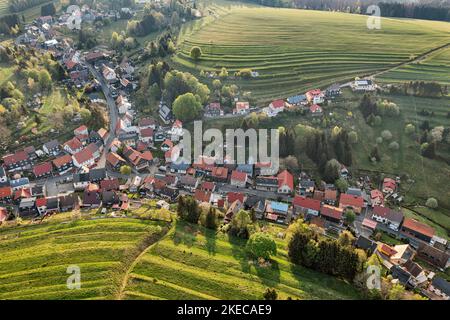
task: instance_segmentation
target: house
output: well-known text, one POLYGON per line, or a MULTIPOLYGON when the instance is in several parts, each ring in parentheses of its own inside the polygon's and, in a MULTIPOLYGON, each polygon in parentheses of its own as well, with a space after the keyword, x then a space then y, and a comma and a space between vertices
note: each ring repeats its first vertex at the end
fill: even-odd
POLYGON ((444 270, 450 267, 450 252, 440 249, 425 243, 419 243, 417 250, 417 256, 429 263, 439 268, 444 270))
POLYGON ((294 198, 292 203, 293 207, 293 211, 294 215, 298 215, 301 213, 305 215, 311 215, 318 216, 320 212, 321 207, 321 203, 317 200, 296 195, 294 198))
POLYGON ((89 171, 89 180, 90 182, 94 182, 96 183, 101 181, 105 179, 106 177, 106 171, 104 168, 101 168, 97 169, 93 169, 89 171))
POLYGON ((3 186, 5 187, 0 187, 0 202, 4 203, 8 203, 12 200, 13 192, 12 188, 9 186, 3 186))
POLYGON ((275 116, 279 114, 277 113, 283 112, 285 107, 285 103, 284 100, 279 99, 279 100, 272 101, 269 105, 269 113, 267 113, 271 116, 275 116))
POLYGON ((414 258, 416 253, 409 244, 403 244, 401 245, 395 245, 394 247, 394 251, 395 249, 396 253, 390 257, 390 261, 395 264, 403 264, 409 260, 415 259, 414 258))
POLYGON ((156 130, 156 122, 153 118, 147 117, 139 120, 138 124, 139 130, 150 129, 156 130))
MULTIPOLYGON (((211 176, 213 181, 220 182, 227 182, 228 178, 228 168, 224 167, 213 167, 212 169, 211 176)), ((245 174, 245 175, 247 174, 243 173, 241 174, 245 174)))
POLYGON ((210 203, 211 199, 211 192, 208 192, 198 189, 196 191, 195 189, 194 197, 197 202, 202 203, 210 203))
POLYGON ((4 186, 8 184, 8 177, 5 170, 1 165, 0 168, 0 186, 4 186))
POLYGON ((341 194, 340 197, 339 204, 339 208, 340 208, 344 210, 348 209, 352 209, 355 213, 360 214, 364 205, 364 200, 362 196, 358 196, 350 194, 341 194))
POLYGON ((33 173, 36 178, 37 179, 38 179, 50 176, 52 173, 52 168, 53 170, 52 163, 50 162, 44 162, 33 167, 33 173))
POLYGON ((168 135, 170 135, 170 140, 172 140, 174 142, 179 141, 179 140, 183 135, 183 125, 181 121, 180 120, 176 120, 173 124, 171 128, 168 132, 168 135))
POLYGON ((46 214, 55 213, 59 212, 59 198, 57 197, 48 197, 50 198, 46 198, 46 214))
POLYGON ((373 189, 370 193, 371 204, 373 207, 376 206, 383 206, 384 204, 384 193, 377 189, 373 189))
POLYGON ((76 153, 72 156, 73 160, 73 164, 78 168, 80 168, 84 166, 89 167, 93 166, 95 163, 95 158, 92 152, 89 148, 84 148, 84 149, 76 153))
POLYGON ((248 113, 250 108, 249 102, 236 102, 235 107, 233 110, 233 114, 235 114, 244 115, 248 113))
POLYGON ((161 145, 161 147, 160 147, 162 151, 166 152, 172 149, 174 145, 172 141, 168 139, 166 139, 161 145))
POLYGON ((88 190, 84 191, 82 201, 82 206, 86 208, 97 208, 101 206, 102 202, 102 200, 99 192, 95 191, 86 191, 88 190))
POLYGON ((126 114, 131 108, 131 104, 125 96, 121 95, 119 95, 116 100, 116 104, 119 114, 122 115, 126 114))
POLYGON ((79 173, 73 175, 73 181, 74 189, 77 190, 83 190, 89 185, 90 181, 89 177, 89 173, 79 173))
POLYGON ((65 155, 60 157, 59 157, 52 161, 53 165, 56 169, 59 174, 62 175, 73 168, 73 160, 71 156, 69 155, 65 155))
POLYGON ((186 174, 189 168, 190 168, 190 164, 185 162, 181 162, 177 163, 171 163, 170 167, 170 171, 173 173, 186 174))
POLYGON ((337 200, 337 190, 328 188, 326 188, 324 192, 323 202, 330 205, 335 205, 337 200))
POLYGON ((115 191, 119 190, 120 186, 120 183, 118 179, 117 178, 113 178, 111 179, 104 179, 100 181, 100 187, 101 191, 115 191))
POLYGON ((386 244, 382 243, 380 243, 377 248, 378 252, 379 252, 384 255, 390 258, 392 256, 396 254, 397 252, 395 249, 386 244))
POLYGON ((116 153, 114 152, 108 152, 106 156, 106 161, 109 166, 114 170, 119 170, 121 166, 126 164, 126 160, 124 159, 116 153))
POLYGON ((409 260, 404 263, 402 267, 409 272, 412 276, 411 282, 413 286, 414 287, 419 286, 427 282, 428 278, 424 270, 419 264, 412 261, 413 260, 409 260))
POLYGON ((224 112, 219 102, 213 102, 204 108, 204 115, 207 117, 219 117, 224 115, 224 112))
POLYGON ((159 116, 163 123, 167 125, 168 124, 172 121, 174 116, 173 115, 171 108, 169 108, 166 104, 161 101, 159 105, 159 116))
POLYGON ((265 218, 268 220, 275 222, 281 223, 285 223, 287 219, 289 206, 288 204, 274 201, 266 201, 265 208, 265 218))
POLYGON ((411 236, 426 242, 429 243, 433 237, 435 233, 435 230, 431 227, 414 219, 409 218, 405 218, 403 224, 401 228, 401 232, 405 235, 407 236, 411 236))
POLYGON ((450 283, 446 280, 440 277, 435 277, 429 287, 428 290, 432 292, 440 297, 445 300, 450 300, 450 283))
POLYGON ((115 70, 105 65, 103 65, 103 67, 102 74, 106 81, 111 82, 109 83, 117 81, 117 76, 115 70))
POLYGON ((2 159, 7 170, 10 171, 19 171, 28 168, 31 164, 31 160, 27 152, 25 151, 18 151, 16 153, 4 156, 3 157, 2 159))
POLYGON ((231 221, 235 214, 239 212, 243 207, 243 202, 242 202, 239 200, 235 200, 235 201, 231 203, 226 212, 224 219, 224 224, 228 224, 231 221))
POLYGON ((383 183, 382 191, 387 194, 391 194, 395 192, 397 187, 397 185, 395 180, 391 178, 384 178, 383 183))
POLYGON ((333 84, 325 90, 325 96, 330 99, 333 99, 341 95, 341 89, 339 84, 333 84))
POLYGON ((179 190, 175 187, 172 187, 166 186, 161 189, 156 191, 155 193, 159 196, 164 198, 172 202, 176 200, 177 199, 179 194, 179 190))
POLYGON ((83 149, 83 145, 79 139, 75 137, 70 140, 66 142, 63 144, 63 148, 64 150, 72 155, 82 150, 83 149))
POLYGON ((8 210, 6 208, 2 207, 0 207, 0 225, 8 219, 9 213, 8 215, 8 210))
POLYGON ((60 151, 60 145, 58 141, 58 140, 55 139, 48 142, 43 145, 43 150, 47 155, 56 156, 60 151))
POLYGON ((372 80, 368 79, 356 79, 351 85, 352 90, 355 91, 371 92, 376 90, 376 86, 374 84, 372 80))
POLYGON ((32 197, 31 193, 31 189, 27 187, 28 188, 22 188, 14 191, 14 195, 13 200, 17 203, 21 203, 19 202, 23 199, 33 198, 37 198, 36 197, 32 197))
POLYGON ((240 171, 233 170, 231 176, 230 184, 237 187, 244 188, 245 188, 248 180, 248 176, 247 173, 243 172, 238 172, 240 171))
POLYGON ((309 109, 312 115, 315 116, 319 116, 323 114, 323 110, 319 105, 315 104, 311 105, 309 109))
POLYGON ((291 194, 294 190, 294 180, 293 176, 288 170, 284 170, 277 176, 278 182, 278 188, 277 192, 281 194, 291 194))
POLYGON ((21 215, 35 215, 37 211, 35 205, 36 198, 34 197, 28 197, 30 198, 25 198, 21 199, 18 208, 21 215))
POLYGON ((355 242, 354 246, 357 248, 364 250, 368 253, 368 256, 372 255, 375 250, 376 250, 377 246, 377 245, 375 242, 368 238, 362 235, 360 235, 355 242))
POLYGON ((59 199, 60 211, 63 212, 71 211, 75 209, 79 204, 79 200, 78 196, 74 193, 71 193, 71 194, 60 196, 59 199))
MULTIPOLYGON (((108 140, 109 136, 109 132, 104 128, 100 128, 97 132, 93 131, 94 132, 96 133, 96 136, 98 136, 100 140, 104 145, 107 140, 108 140)), ((91 142, 95 143, 99 141, 95 138, 96 139, 91 140, 91 142)))
POLYGON ((10 185, 13 191, 15 191, 24 188, 29 188, 30 186, 30 182, 28 178, 20 178, 18 179, 12 180, 10 181, 10 185))
POLYGON ((35 186, 31 187, 31 196, 36 197, 44 196, 46 192, 45 191, 45 185, 33 185, 35 186))
POLYGON ((199 182, 197 178, 187 175, 183 175, 179 178, 178 183, 178 185, 179 187, 185 189, 186 191, 193 192, 196 188, 197 190, 198 184, 199 182))
POLYGON ((119 197, 115 191, 105 191, 107 190, 101 192, 102 203, 104 206, 111 207, 120 203, 120 201, 119 197))
POLYGON ((343 214, 343 209, 336 207, 328 205, 323 205, 320 212, 320 215, 329 221, 340 224, 342 222, 343 214))
POLYGON ((320 89, 315 89, 309 91, 305 94, 307 99, 310 104, 320 104, 324 102, 325 95, 324 95, 320 89))
POLYGON ((398 231, 402 222, 404 217, 402 212, 400 211, 393 210, 389 208, 380 206, 375 206, 372 211, 372 219, 385 224, 391 229, 395 231, 398 231))
POLYGON ((153 162, 153 156, 151 152, 149 151, 140 152, 130 147, 125 147, 124 150, 124 155, 130 163, 134 168, 135 170, 140 171, 145 169, 149 167, 153 162))
POLYGON ((404 286, 409 289, 413 289, 414 287, 412 280, 412 276, 409 271, 402 267, 398 265, 394 265, 389 269, 391 273, 393 278, 404 286))
POLYGON ((295 95, 297 96, 288 97, 287 99, 287 103, 294 106, 306 105, 308 102, 306 95, 295 95))
POLYGON ((145 129, 141 129, 139 133, 139 140, 144 143, 147 144, 153 143, 153 134, 154 132, 152 128, 149 128, 145 129))
POLYGON ((279 181, 277 177, 273 177, 258 176, 255 180, 255 188, 256 190, 265 191, 269 191, 274 192, 278 191, 279 181))
POLYGON ((305 179, 301 179, 299 182, 298 189, 298 193, 302 196, 312 196, 314 193, 315 187, 315 183, 313 180, 305 179))
POLYGON ((236 201, 237 200, 239 200, 243 205, 245 202, 246 197, 243 193, 235 192, 228 192, 226 197, 228 205, 230 205, 236 201))
POLYGON ((278 173, 278 167, 275 162, 258 162, 254 164, 255 171, 255 175, 258 176, 272 176, 278 173))
POLYGON ((80 126, 73 131, 75 132, 73 132, 76 138, 77 137, 83 144, 89 137, 89 132, 87 126, 83 125, 80 126))

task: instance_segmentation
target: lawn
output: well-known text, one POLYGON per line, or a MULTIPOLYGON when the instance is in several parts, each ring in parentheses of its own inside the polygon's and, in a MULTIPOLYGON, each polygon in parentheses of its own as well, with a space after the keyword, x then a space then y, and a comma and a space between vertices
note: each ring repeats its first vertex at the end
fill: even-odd
POLYGON ((151 235, 157 235, 164 223, 148 222, 135 219, 98 219, 96 220, 78 220, 70 222, 62 222, 57 220, 39 225, 0 228, 0 299, 103 299, 112 298, 123 276, 122 272, 133 257, 137 246, 151 235), (69 275, 66 271, 70 265, 80 266, 81 272, 81 290, 69 290, 65 284, 69 275))
POLYGON ((223 234, 182 222, 177 222, 175 227, 160 241, 151 247, 140 259, 131 272, 125 291, 125 298, 130 299, 229 299, 236 300, 261 299, 263 294, 267 287, 275 287, 280 299, 292 298, 307 299, 355 299, 361 297, 352 285, 334 278, 290 263, 287 256, 287 244, 285 240, 277 240, 278 251, 270 266, 261 267, 249 260, 244 251, 245 242, 241 239, 233 238, 223 234))
POLYGON ((265 102, 271 99, 286 97, 316 87, 324 87, 331 84, 392 67, 401 62, 408 61, 414 56, 450 42, 450 24, 441 22, 401 19, 382 19, 382 30, 370 30, 366 28, 366 16, 332 12, 269 8, 230 7, 215 16, 209 16, 199 21, 187 25, 180 33, 177 53, 173 59, 178 67, 198 74, 199 70, 218 71, 222 67, 226 67, 231 75, 240 68, 251 68, 260 73, 259 77, 249 80, 229 80, 237 83, 246 91, 251 91, 258 101, 265 102), (191 60, 189 53, 192 46, 198 46, 204 51, 199 61, 191 60))

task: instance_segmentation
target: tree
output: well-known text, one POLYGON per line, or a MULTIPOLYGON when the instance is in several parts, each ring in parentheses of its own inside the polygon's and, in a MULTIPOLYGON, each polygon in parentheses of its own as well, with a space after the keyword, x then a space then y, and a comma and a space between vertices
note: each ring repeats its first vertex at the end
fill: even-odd
POLYGON ((214 89, 217 90, 219 90, 221 88, 222 84, 220 80, 218 79, 214 79, 216 80, 213 80, 212 84, 214 89))
POLYGON ((215 208, 213 208, 211 207, 206 215, 205 220, 205 227, 209 229, 216 230, 217 228, 217 216, 215 208))
POLYGON ((246 239, 248 239, 249 235, 250 235, 249 226, 251 225, 252 221, 250 216, 248 212, 244 210, 240 210, 239 212, 234 215, 231 221, 229 231, 231 235, 246 239))
POLYGON ((220 72, 219 75, 220 78, 224 78, 228 77, 228 72, 226 68, 224 67, 222 67, 220 72))
POLYGON ((399 150, 399 146, 398 142, 394 141, 389 144, 389 149, 391 150, 395 150, 393 151, 399 150))
POLYGON ((382 130, 381 136, 384 140, 388 141, 392 139, 392 133, 388 130, 384 130, 383 132, 382 130))
POLYGON ((184 121, 189 121, 193 120, 197 118, 202 108, 200 101, 191 93, 187 93, 182 95, 181 95, 176 98, 173 104, 173 112, 177 119, 184 121))
POLYGON ((275 289, 267 288, 263 295, 264 300, 276 300, 278 296, 278 295, 275 289))
POLYGON ((84 122, 89 122, 91 118, 92 114, 91 111, 85 108, 83 108, 80 110, 80 114, 84 122))
POLYGON ((348 225, 352 225, 356 218, 356 216, 353 210, 349 209, 347 209, 344 214, 344 222, 348 225))
POLYGON ((41 8, 41 16, 51 16, 55 15, 56 11, 56 8, 54 4, 52 3, 48 3, 50 4, 43 5, 41 8))
POLYGON ((196 46, 195 46, 191 48, 190 54, 191 58, 195 60, 199 60, 202 55, 202 51, 200 47, 196 46))
POLYGON ((192 196, 180 196, 178 200, 178 202, 177 213, 180 218, 188 222, 195 224, 197 224, 200 216, 201 214, 201 210, 196 201, 192 196))
POLYGON ((131 167, 127 165, 124 165, 120 167, 120 173, 123 175, 130 175, 132 171, 132 168, 131 167))
POLYGON ((340 172, 341 164, 335 159, 331 159, 326 163, 324 173, 324 177, 323 177, 326 182, 332 183, 337 180, 340 176, 340 172))
POLYGON ((348 135, 349 142, 352 144, 354 144, 358 143, 358 137, 357 132, 353 131, 351 131, 348 135))
POLYGON ((258 232, 251 235, 246 245, 246 250, 251 257, 256 258, 263 258, 269 260, 271 255, 275 255, 277 251, 276 243, 269 234, 262 232, 258 232))
POLYGON ((438 203, 437 199, 430 197, 432 198, 428 198, 426 202, 426 206, 433 209, 437 209, 438 207, 438 203))
POLYGON ((405 133, 408 135, 412 135, 415 131, 416 129, 414 125, 410 123, 411 124, 407 124, 405 127, 405 133))
POLYGON ((347 181, 345 179, 341 178, 340 178, 335 181, 335 185, 339 192, 344 193, 347 191, 349 186, 347 181))
POLYGON ((394 284, 390 289, 388 295, 388 299, 391 300, 399 300, 403 297, 405 293, 405 287, 399 284, 394 284))
POLYGON ((111 36, 111 41, 110 41, 112 49, 120 49, 123 45, 124 39, 123 41, 123 36, 118 34, 117 32, 113 32, 111 36))
POLYGON ((52 78, 50 74, 46 69, 42 69, 39 73, 38 75, 39 83, 42 89, 47 90, 51 88, 52 84, 52 78))
POLYGON ((355 240, 355 238, 349 231, 345 230, 346 231, 341 232, 338 239, 338 243, 343 246, 351 246, 355 240))

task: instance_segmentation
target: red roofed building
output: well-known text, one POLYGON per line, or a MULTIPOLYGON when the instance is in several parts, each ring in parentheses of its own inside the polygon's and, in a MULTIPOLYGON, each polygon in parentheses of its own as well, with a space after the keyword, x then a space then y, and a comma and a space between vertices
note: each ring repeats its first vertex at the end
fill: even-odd
POLYGON ((125 159, 124 159, 120 156, 114 152, 109 152, 106 156, 106 162, 110 165, 112 169, 116 170, 120 169, 120 167, 126 163, 125 159))
POLYGON ((165 152, 166 152, 171 149, 172 149, 174 145, 172 141, 168 139, 166 139, 161 145, 161 150, 165 152))
POLYGON ((39 198, 38 200, 37 198, 35 204, 40 215, 42 215, 46 213, 47 211, 47 199, 45 198, 39 198))
POLYGON ((230 205, 236 201, 237 200, 238 200, 242 203, 244 203, 245 195, 243 193, 235 192, 229 192, 227 195, 227 199, 228 205, 230 205))
POLYGON ((213 182, 206 181, 201 184, 200 189, 206 192, 214 192, 215 188, 215 183, 213 182))
POLYGON ((74 154, 82 150, 83 146, 83 145, 79 139, 75 137, 70 140, 64 143, 63 145, 63 149, 67 152, 73 155, 74 154))
POLYGON ((343 215, 343 210, 337 207, 332 206, 328 205, 323 205, 320 212, 321 216, 322 216, 327 220, 337 223, 340 223, 342 219, 343 215))
POLYGON ((283 112, 285 107, 285 103, 284 100, 279 99, 279 100, 272 101, 269 105, 269 111, 272 115, 276 115, 281 112, 283 112))
POLYGON ((231 179, 230 181, 231 185, 238 187, 245 188, 247 183, 248 177, 247 173, 234 170, 231 175, 231 179))
POLYGON ((323 109, 318 105, 316 104, 314 104, 310 106, 310 111, 312 115, 321 115, 323 113, 323 109))
POLYGON ((8 171, 12 171, 19 170, 25 168, 31 164, 31 161, 27 152, 23 151, 19 151, 14 154, 7 155, 2 158, 5 165, 8 171))
POLYGON ((382 191, 385 193, 393 193, 396 189, 397 185, 395 180, 391 178, 384 178, 383 182, 383 186, 382 191))
POLYGON ((116 178, 114 179, 105 179, 101 181, 100 182, 100 187, 101 191, 106 191, 119 190, 120 186, 120 183, 118 179, 116 178))
POLYGON ((8 212, 6 208, 2 207, 0 207, 0 225, 7 220, 8 216, 8 212))
POLYGON ((36 178, 40 178, 48 176, 52 174, 52 170, 53 168, 51 162, 44 162, 33 167, 33 174, 34 174, 36 178))
POLYGON ((432 238, 435 234, 435 230, 431 227, 428 225, 411 218, 405 218, 403 224, 401 228, 401 231, 406 235, 415 237, 428 243, 430 242, 432 238))
POLYGON ((357 196, 349 194, 342 194, 340 195, 339 208, 340 208, 344 210, 348 208, 352 209, 355 213, 360 214, 364 205, 364 201, 362 196, 357 196))
POLYGON ((226 182, 228 179, 228 168, 222 167, 213 167, 211 175, 213 180, 215 181, 222 182, 226 182))
POLYGON ((305 94, 308 101, 309 102, 312 104, 320 104, 324 102, 324 98, 325 96, 321 91, 320 89, 314 89, 316 90, 311 90, 309 91, 305 94))
POLYGON ((194 197, 198 202, 203 203, 203 202, 207 203, 210 203, 211 198, 211 194, 210 192, 206 192, 199 189, 198 189, 196 190, 195 191, 194 197))
POLYGON ((88 129, 86 125, 82 125, 80 126, 74 130, 74 135, 77 136, 88 136, 89 134, 89 133, 88 129))
POLYGON ((383 254, 389 257, 390 257, 398 252, 397 251, 389 246, 383 243, 378 246, 378 251, 383 254))
POLYGON ((0 200, 3 201, 7 202, 11 200, 12 200, 12 198, 13 192, 11 187, 10 186, 6 186, 4 187, 0 187, 0 200))
POLYGON ((233 114, 247 114, 249 111, 250 105, 249 107, 249 102, 236 102, 235 108, 233 110, 233 114))
POLYGON ((69 170, 73 167, 73 160, 71 156, 69 155, 65 155, 63 156, 56 158, 58 159, 53 160, 53 164, 58 172, 61 174, 63 174, 69 170))
POLYGON ((95 163, 95 158, 93 154, 89 148, 86 148, 82 150, 73 155, 73 162, 75 166, 79 168, 84 166, 89 167, 93 166, 95 163))
POLYGON ((140 130, 139 136, 139 140, 147 144, 153 142, 153 129, 151 128, 146 128, 148 129, 144 129, 140 130))
POLYGON ((292 203, 293 205, 293 212, 296 216, 300 213, 304 214, 308 214, 318 216, 321 209, 321 202, 317 200, 297 195, 296 195, 292 203))
POLYGON ((384 195, 380 190, 376 189, 372 190, 371 191, 371 202, 372 206, 380 206, 384 205, 384 195))
POLYGON ((151 129, 155 130, 156 128, 156 121, 152 118, 143 118, 139 120, 138 125, 138 126, 140 130, 147 129, 151 128, 151 129))
POLYGON ((285 194, 291 194, 294 190, 294 178, 292 174, 287 170, 283 170, 277 177, 278 179, 278 193, 285 194))

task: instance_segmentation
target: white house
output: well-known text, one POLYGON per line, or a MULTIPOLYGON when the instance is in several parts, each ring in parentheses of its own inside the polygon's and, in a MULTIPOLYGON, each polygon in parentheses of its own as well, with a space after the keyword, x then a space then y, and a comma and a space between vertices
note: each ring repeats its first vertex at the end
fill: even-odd
POLYGON ((66 142, 63 144, 63 148, 64 150, 72 155, 82 150, 83 149, 83 145, 79 140, 79 139, 75 137, 70 140, 66 142))
POLYGON ((171 140, 175 142, 180 140, 179 139, 183 136, 183 125, 181 121, 180 120, 176 120, 173 124, 171 129, 170 129, 168 133, 171 137, 171 140))
POLYGON ((320 104, 324 102, 325 100, 325 94, 319 89, 315 89, 309 91, 305 94, 308 101, 309 102, 312 104, 320 104))
POLYGON ((357 91, 362 91, 366 92, 375 91, 376 87, 371 79, 356 79, 351 85, 352 90, 357 91))
POLYGON ((89 167, 95 164, 95 158, 90 149, 86 148, 78 152, 72 156, 74 165, 78 168, 80 168, 84 166, 89 167))
POLYGON ((124 114, 128 112, 131 107, 131 103, 129 102, 127 98, 122 95, 118 95, 120 96, 116 99, 116 103, 118 110, 119 114, 124 114))
POLYGON ((271 116, 275 116, 279 114, 277 113, 283 112, 285 107, 285 103, 284 100, 279 99, 279 100, 272 101, 269 105, 268 110, 268 115, 271 116))
POLYGON ((249 111, 250 105, 249 107, 249 102, 236 102, 235 109, 233 109, 233 114, 239 114, 244 115, 248 113, 249 111))
POLYGON ((238 187, 245 188, 248 180, 248 176, 247 173, 234 170, 231 175, 231 182, 230 180, 231 185, 238 187))
POLYGON ((109 82, 113 82, 117 80, 117 76, 115 71, 111 68, 105 65, 104 64, 102 73, 104 78, 109 82))

